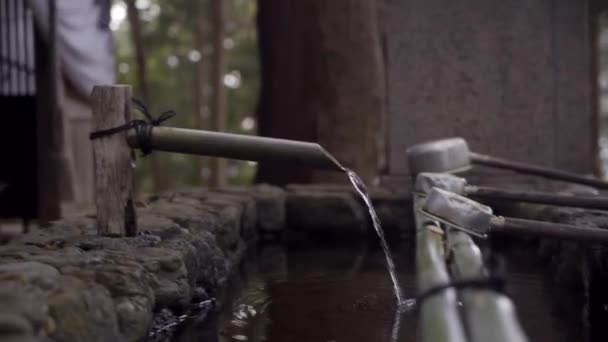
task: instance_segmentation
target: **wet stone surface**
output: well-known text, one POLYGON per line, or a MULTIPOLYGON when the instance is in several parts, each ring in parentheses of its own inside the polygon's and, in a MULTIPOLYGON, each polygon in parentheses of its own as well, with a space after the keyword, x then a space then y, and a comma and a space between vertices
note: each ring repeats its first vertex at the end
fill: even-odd
MULTIPOLYGON (((144 341, 155 328, 177 320, 188 312, 205 312, 200 308, 193 310, 193 303, 205 302, 223 286, 242 260, 248 247, 254 245, 261 234, 285 234, 307 232, 333 233, 340 238, 359 238, 369 233, 369 218, 350 188, 314 186, 283 189, 264 185, 249 187, 231 187, 214 190, 197 189, 151 196, 137 207, 139 235, 135 237, 115 238, 97 236, 94 216, 68 217, 42 228, 35 229, 0 246, 0 341, 144 341), (295 223, 292 227, 285 223, 295 223)), ((407 235, 408 217, 403 210, 410 207, 405 196, 385 190, 371 190, 373 201, 378 203, 378 213, 398 231, 407 235)))
MULTIPOLYGON (((354 192, 350 186, 328 185, 289 185, 287 189, 286 207, 287 215, 287 226, 295 230, 319 235, 333 235, 337 234, 343 238, 354 238, 368 235, 375 239, 374 232, 371 228, 371 220, 364 204, 354 192)), ((409 193, 400 192, 382 188, 370 188, 368 190, 373 204, 382 223, 386 234, 392 238, 398 237, 411 238, 414 232, 410 229, 413 221, 412 204, 409 193)))

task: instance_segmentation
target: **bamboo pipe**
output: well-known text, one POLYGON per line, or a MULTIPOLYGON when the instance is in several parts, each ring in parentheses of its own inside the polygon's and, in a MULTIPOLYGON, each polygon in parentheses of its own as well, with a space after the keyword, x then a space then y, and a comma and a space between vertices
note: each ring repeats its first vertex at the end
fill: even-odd
MULTIPOLYGON (((287 163, 296 163, 312 167, 339 171, 343 171, 342 166, 322 147, 316 143, 282 139, 200 130, 167 127, 152 127, 148 146, 153 150, 210 156, 255 161, 281 161, 287 163)), ((132 129, 127 133, 127 141, 132 148, 141 148, 136 131, 132 129)))

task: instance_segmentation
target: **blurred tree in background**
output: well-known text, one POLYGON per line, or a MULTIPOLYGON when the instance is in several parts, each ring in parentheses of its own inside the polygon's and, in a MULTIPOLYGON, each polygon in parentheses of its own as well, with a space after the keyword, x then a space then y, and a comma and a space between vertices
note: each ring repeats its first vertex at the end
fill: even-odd
MULTIPOLYGON (((317 142, 345 166, 354 169, 366 183, 374 180, 385 166, 386 80, 382 44, 381 13, 383 1, 379 0, 259 0, 258 26, 261 61, 262 88, 257 115, 260 135, 317 142)), ((256 181, 281 185, 292 183, 308 183, 312 182, 335 183, 348 182, 343 174, 319 170, 277 162, 260 163, 256 181)))
MULTIPOLYGON (((204 127, 208 129, 210 124, 212 94, 211 61, 213 55, 212 32, 212 12, 214 1, 222 1, 224 6, 224 31, 223 46, 225 54, 223 81, 226 99, 226 132, 255 134, 256 128, 254 113, 258 95, 259 73, 255 22, 256 0, 136 0, 135 5, 139 14, 142 44, 144 49, 150 106, 150 110, 154 115, 169 109, 177 111, 177 116, 170 120, 169 126, 192 128, 204 127)), ((150 158, 139 159, 138 166, 137 185, 139 190, 145 192, 160 188, 177 188, 195 185, 207 185, 210 175, 209 158, 157 152, 158 165, 164 182, 158 188, 153 182, 150 158)), ((135 96, 142 96, 142 90, 138 86, 138 81, 135 51, 127 18, 127 4, 122 0, 113 2, 111 27, 114 32, 117 75, 119 82, 134 85, 135 96)), ((254 163, 229 161, 226 168, 227 181, 232 184, 246 184, 253 180, 256 167, 254 163)))
POLYGON ((598 45, 597 48, 598 95, 599 131, 599 158, 601 173, 605 178, 608 178, 608 9, 598 17, 597 38, 598 45))

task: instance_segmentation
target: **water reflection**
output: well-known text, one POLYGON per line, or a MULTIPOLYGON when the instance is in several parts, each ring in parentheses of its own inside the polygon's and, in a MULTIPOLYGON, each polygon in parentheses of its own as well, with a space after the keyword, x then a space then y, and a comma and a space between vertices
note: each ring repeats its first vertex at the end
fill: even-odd
MULTIPOLYGON (((346 247, 327 244, 317 245, 306 245, 274 246, 261 248, 232 283, 228 291, 223 296, 222 310, 212 321, 188 327, 175 341, 269 341, 273 342, 346 341, 416 341, 416 321, 415 313, 395 315, 396 308, 391 280, 387 274, 384 257, 381 250, 364 245, 346 247)), ((506 258, 509 264, 508 285, 516 304, 521 322, 531 341, 581 341, 580 319, 580 307, 564 308, 550 283, 546 283, 541 275, 543 268, 531 255, 506 258)), ((414 281, 413 246, 408 245, 395 249, 395 261, 400 271, 398 277, 406 297, 414 295, 415 285, 414 281)))

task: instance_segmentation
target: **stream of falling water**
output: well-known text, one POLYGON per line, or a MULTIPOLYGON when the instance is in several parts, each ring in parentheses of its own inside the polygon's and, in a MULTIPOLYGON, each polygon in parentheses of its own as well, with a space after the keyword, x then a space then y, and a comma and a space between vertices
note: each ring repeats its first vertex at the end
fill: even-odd
MULTIPOLYGON (((383 230, 381 224, 380 220, 372 204, 371 199, 362 180, 360 178, 355 172, 349 169, 342 167, 342 168, 347 175, 351 183, 358 194, 366 204, 374 228, 378 236, 385 256, 387 267, 393 286, 394 294, 396 298, 399 313, 405 312, 411 309, 415 304, 415 300, 411 299, 404 299, 397 277, 395 264, 383 230)), ((397 317, 395 321, 399 321, 397 317)))
POLYGON ((400 308, 404 304, 403 296, 400 285, 399 285, 396 273, 396 269, 392 255, 387 242, 378 216, 371 202, 371 199, 367 191, 363 182, 357 174, 349 169, 343 168, 355 190, 365 203, 371 217, 373 226, 379 238, 386 260, 388 270, 393 286, 394 294, 396 298, 397 304, 400 308))
POLYGON ((374 208, 364 183, 358 175, 353 171, 347 168, 340 166, 347 175, 351 183, 358 194, 365 203, 372 221, 373 226, 378 236, 386 261, 387 267, 393 286, 394 293, 397 303, 397 307, 391 331, 391 342, 395 342, 398 340, 401 322, 401 314, 410 311, 415 307, 416 303, 415 299, 404 299, 400 284, 399 284, 393 257, 385 237, 384 231, 382 228, 381 222, 374 208))
POLYGON ((393 336, 398 330, 400 321, 398 317, 400 313, 406 312, 414 308, 416 304, 415 299, 410 299, 404 300, 401 287, 398 281, 393 257, 385 237, 380 220, 374 208, 370 197, 363 181, 354 171, 345 167, 325 149, 319 145, 320 151, 341 170, 346 173, 350 182, 357 193, 367 206, 368 212, 372 220, 373 227, 376 232, 383 250, 386 261, 388 271, 392 282, 394 294, 396 298, 397 306, 397 316, 395 320, 396 329, 393 329, 393 336))

